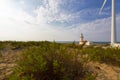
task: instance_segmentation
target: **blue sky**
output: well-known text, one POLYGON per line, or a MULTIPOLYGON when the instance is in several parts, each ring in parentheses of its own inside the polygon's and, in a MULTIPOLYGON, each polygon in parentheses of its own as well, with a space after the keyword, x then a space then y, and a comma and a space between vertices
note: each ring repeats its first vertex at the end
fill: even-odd
MULTIPOLYGON (((99 14, 99 11, 101 7, 104 0, 0 0, 0 35, 0 40, 10 40, 29 41, 33 41, 31 40, 38 41, 46 40, 51 41, 55 40, 58 41, 75 41, 73 40, 79 41, 80 35, 82 33, 83 33, 86 40, 95 41, 110 41, 110 37, 111 31, 110 32, 111 20, 111 0, 108 0, 107 4, 106 4, 104 9, 102 12, 102 14, 99 14)), ((120 4, 120 0, 116 0, 116 13, 117 37, 117 41, 120 41, 120 31, 119 33, 120 27, 120 22, 119 24, 120 18, 120 9, 119 11, 120 4)))

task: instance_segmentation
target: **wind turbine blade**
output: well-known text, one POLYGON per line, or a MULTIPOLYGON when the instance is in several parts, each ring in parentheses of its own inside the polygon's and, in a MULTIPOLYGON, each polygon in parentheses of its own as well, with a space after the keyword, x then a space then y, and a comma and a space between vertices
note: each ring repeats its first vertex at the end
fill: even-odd
POLYGON ((99 12, 100 15, 102 11, 107 1, 108 0, 104 0, 103 4, 99 12))

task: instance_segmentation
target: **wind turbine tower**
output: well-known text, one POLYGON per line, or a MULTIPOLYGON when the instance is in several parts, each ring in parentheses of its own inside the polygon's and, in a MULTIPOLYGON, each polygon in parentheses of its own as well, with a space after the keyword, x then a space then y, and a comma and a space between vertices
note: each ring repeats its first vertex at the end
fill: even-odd
POLYGON ((111 46, 115 46, 114 45, 116 42, 116 19, 115 6, 115 0, 112 0, 112 13, 111 26, 111 46))
MULTIPOLYGON (((115 6, 115 0, 110 1, 112 2, 112 6, 110 7, 112 7, 111 14, 112 15, 111 18, 111 46, 115 46, 116 42, 116 19, 115 6)), ((107 1, 108 0, 104 0, 103 4, 100 10, 100 14, 101 13, 107 1)))

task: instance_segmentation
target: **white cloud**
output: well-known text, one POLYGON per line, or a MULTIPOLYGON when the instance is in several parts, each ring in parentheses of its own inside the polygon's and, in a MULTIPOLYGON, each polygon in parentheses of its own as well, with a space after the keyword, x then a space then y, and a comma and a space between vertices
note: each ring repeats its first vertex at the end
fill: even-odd
POLYGON ((24 0, 20 0, 20 4, 25 4, 24 0))
POLYGON ((38 20, 41 20, 39 22, 43 21, 44 22, 51 22, 55 21, 62 22, 71 20, 73 18, 71 14, 66 13, 62 11, 61 12, 60 4, 64 3, 61 1, 63 0, 46 0, 44 1, 45 3, 44 7, 43 5, 39 7, 35 10, 36 15, 37 13, 38 20))
MULTIPOLYGON (((46 20, 46 17, 41 13, 45 10, 44 9, 40 9, 41 11, 40 17, 39 14, 37 17, 33 17, 21 9, 17 9, 17 10, 10 7, 7 8, 10 10, 10 11, 6 13, 4 12, 6 12, 6 10, 2 13, 4 13, 6 14, 2 14, 2 16, 0 13, 0 27, 1 25, 0 29, 1 27, 0 32, 1 36, 0 36, 2 40, 55 40, 57 39, 57 35, 61 34, 59 33, 61 32, 56 30, 51 26, 46 23, 47 18, 46 20)), ((3 11, 2 8, 1 11, 3 11)), ((45 11, 44 13, 46 13, 45 11)))

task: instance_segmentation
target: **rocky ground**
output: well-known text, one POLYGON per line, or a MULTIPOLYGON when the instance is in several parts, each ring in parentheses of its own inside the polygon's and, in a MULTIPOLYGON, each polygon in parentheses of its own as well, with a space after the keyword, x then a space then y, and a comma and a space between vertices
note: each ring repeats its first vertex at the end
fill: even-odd
MULTIPOLYGON (((120 80, 120 68, 115 66, 104 64, 106 63, 91 62, 87 63, 86 65, 88 69, 89 70, 95 74, 96 76, 96 80, 120 80)), ((15 51, 9 50, 11 51, 1 51, 0 54, 1 52, 0 59, 0 80, 6 80, 7 76, 8 77, 11 73, 12 75, 13 69, 16 65, 15 61, 16 62, 18 59, 19 61, 19 57, 22 52, 23 51, 17 50, 19 51, 15 51)))

